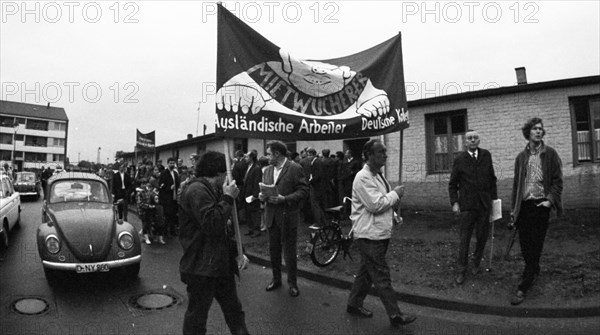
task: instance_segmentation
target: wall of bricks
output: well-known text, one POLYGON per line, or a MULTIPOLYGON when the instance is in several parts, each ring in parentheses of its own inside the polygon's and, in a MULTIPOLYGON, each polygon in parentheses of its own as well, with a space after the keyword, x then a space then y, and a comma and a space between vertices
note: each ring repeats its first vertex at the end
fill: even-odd
MULTIPOLYGON (((403 205, 416 208, 439 209, 449 209, 448 188, 449 173, 441 174, 427 174, 426 154, 425 115, 463 109, 467 111, 467 127, 479 131, 481 139, 480 147, 491 151, 498 183, 499 196, 503 201, 503 209, 509 210, 514 170, 514 159, 527 143, 522 134, 521 127, 529 118, 537 116, 543 119, 546 132, 545 143, 556 149, 563 163, 564 184, 563 199, 565 208, 600 208, 600 164, 573 165, 573 152, 571 116, 569 104, 569 97, 600 94, 600 85, 586 85, 476 98, 418 106, 410 109, 410 127, 403 132, 402 182, 406 187, 406 195, 403 199, 403 205)), ((386 144, 388 148, 388 163, 386 167, 386 175, 390 182, 397 184, 400 176, 400 133, 386 135, 386 144)))

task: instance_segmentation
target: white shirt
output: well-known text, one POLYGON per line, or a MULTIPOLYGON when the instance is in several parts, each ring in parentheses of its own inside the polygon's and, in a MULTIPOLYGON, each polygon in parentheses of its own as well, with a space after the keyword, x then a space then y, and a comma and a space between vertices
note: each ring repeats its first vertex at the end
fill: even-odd
POLYGON ((286 157, 280 167, 276 166, 274 168, 274 182, 277 182, 278 178, 283 167, 286 163, 287 162, 287 158, 286 157))

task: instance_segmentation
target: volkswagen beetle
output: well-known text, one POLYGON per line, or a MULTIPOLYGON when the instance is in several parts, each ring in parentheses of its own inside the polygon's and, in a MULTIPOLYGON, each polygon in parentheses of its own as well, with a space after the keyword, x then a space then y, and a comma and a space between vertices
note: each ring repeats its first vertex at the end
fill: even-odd
POLYGON ((47 280, 51 282, 55 280, 58 273, 64 271, 79 273, 118 271, 130 278, 137 278, 140 269, 141 257, 141 246, 139 237, 134 226, 119 219, 116 213, 116 204, 113 204, 111 194, 104 179, 90 173, 72 172, 62 172, 49 178, 42 207, 42 222, 37 231, 37 246, 47 280))

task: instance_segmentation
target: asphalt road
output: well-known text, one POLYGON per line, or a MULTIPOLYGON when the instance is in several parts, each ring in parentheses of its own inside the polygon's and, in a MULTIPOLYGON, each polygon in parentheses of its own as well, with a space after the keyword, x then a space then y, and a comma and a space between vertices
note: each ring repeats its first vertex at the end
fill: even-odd
MULTIPOLYGON (((0 262, 0 334, 179 334, 186 306, 186 287, 179 281, 178 266, 181 250, 177 240, 170 240, 166 246, 157 245, 143 246, 143 260, 139 279, 132 282, 125 281, 115 273, 65 277, 59 285, 51 287, 47 284, 37 251, 35 233, 41 218, 41 201, 23 201, 22 228, 11 235, 11 244, 4 261, 0 262), (36 315, 24 315, 14 311, 14 303, 24 299, 41 299, 48 303, 48 310, 36 315), (147 300, 149 309, 144 309, 135 303, 148 296, 156 299, 147 300)), ((361 319, 350 316, 344 312, 348 292, 299 278, 300 297, 292 298, 288 295, 286 285, 274 292, 265 292, 264 288, 271 278, 270 269, 251 264, 242 274, 238 288, 246 314, 248 327, 252 334, 475 334, 597 334, 600 330, 600 318, 543 319, 499 317, 452 312, 439 309, 401 304, 401 310, 417 314, 418 321, 401 329, 390 328, 383 307, 376 297, 368 297, 364 305, 376 314, 373 319, 361 319)), ((209 334, 229 334, 216 301, 209 314, 209 334)), ((130 214, 130 221, 139 227, 140 223, 135 215, 130 214)))

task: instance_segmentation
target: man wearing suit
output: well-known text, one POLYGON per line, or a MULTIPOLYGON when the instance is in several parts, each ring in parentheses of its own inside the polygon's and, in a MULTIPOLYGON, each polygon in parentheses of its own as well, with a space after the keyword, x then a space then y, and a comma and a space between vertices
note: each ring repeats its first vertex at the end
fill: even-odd
MULTIPOLYGON (((178 222, 177 213, 178 209, 177 200, 177 194, 180 183, 179 173, 175 170, 176 162, 174 158, 169 158, 167 162, 168 167, 161 172, 159 179, 159 202, 164 208, 165 219, 168 231, 173 236, 177 235, 177 228, 178 222)), ((164 244, 163 240, 159 238, 159 243, 164 244)))
POLYGON ((454 161, 449 183, 449 194, 453 212, 460 218, 460 236, 457 266, 458 273, 455 282, 460 285, 464 282, 467 269, 469 246, 474 229, 477 241, 471 271, 474 276, 481 271, 479 267, 489 232, 489 215, 492 200, 497 199, 496 177, 494 171, 490 152, 484 149, 478 148, 480 141, 479 134, 473 130, 467 130, 465 135, 467 150, 459 154, 454 161))
POLYGON ((249 230, 245 235, 256 237, 261 235, 260 229, 261 223, 260 202, 258 198, 260 191, 259 183, 262 181, 262 171, 257 162, 257 150, 251 150, 246 154, 245 159, 248 167, 245 173, 242 190, 242 198, 244 202, 249 230), (247 203, 247 199, 252 196, 252 201, 247 203))
POLYGON ((309 149, 309 154, 312 158, 310 164, 310 173, 308 177, 311 213, 314 221, 314 227, 322 227, 325 223, 325 216, 324 209, 327 208, 327 197, 329 193, 329 184, 324 167, 324 163, 323 159, 318 157, 314 149, 309 149))
POLYGON ((302 167, 298 164, 288 159, 286 155, 287 151, 286 145, 280 141, 272 141, 267 144, 267 155, 270 164, 263 173, 263 183, 267 185, 275 185, 277 189, 277 195, 268 196, 261 192, 258 197, 261 201, 266 202, 265 213, 265 222, 268 230, 269 238, 270 255, 273 274, 272 281, 266 286, 266 291, 271 291, 281 286, 281 260, 282 246, 288 273, 289 295, 296 298, 299 294, 297 284, 297 258, 296 254, 297 232, 299 217, 299 205, 308 195, 308 188, 302 167))
POLYGON ((127 221, 129 198, 132 186, 132 181, 131 176, 127 173, 126 168, 126 164, 122 163, 118 168, 119 172, 114 175, 112 181, 112 187, 113 201, 117 201, 123 199, 122 203, 118 205, 118 209, 119 219, 124 219, 122 220, 127 221))

